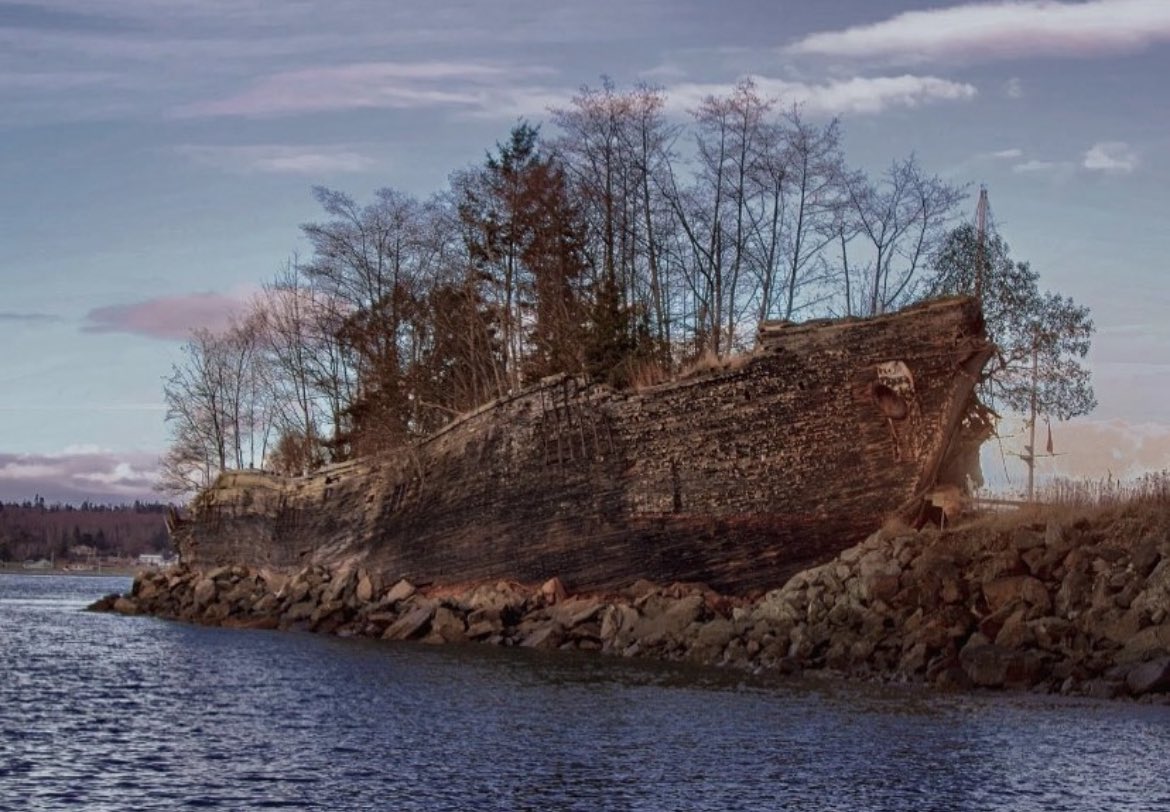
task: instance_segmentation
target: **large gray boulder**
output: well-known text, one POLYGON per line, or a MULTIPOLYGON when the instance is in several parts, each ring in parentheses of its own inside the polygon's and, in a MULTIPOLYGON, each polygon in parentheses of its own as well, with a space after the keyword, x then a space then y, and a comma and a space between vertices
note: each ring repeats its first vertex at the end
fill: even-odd
POLYGON ((1170 657, 1163 657, 1136 666, 1129 671, 1126 676, 1126 685, 1130 693, 1134 696, 1140 696, 1150 693, 1160 693, 1170 690, 1170 657))

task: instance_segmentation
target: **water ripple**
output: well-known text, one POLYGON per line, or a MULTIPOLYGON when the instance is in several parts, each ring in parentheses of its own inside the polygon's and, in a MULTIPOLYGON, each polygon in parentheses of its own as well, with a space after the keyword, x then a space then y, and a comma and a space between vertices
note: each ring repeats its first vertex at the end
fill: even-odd
POLYGON ((1026 696, 959 696, 828 682, 794 681, 582 655, 341 640, 298 634, 224 630, 78 611, 98 595, 127 588, 125 579, 0 576, 0 810, 279 809, 523 810, 1158 810, 1170 808, 1170 708, 1026 696))

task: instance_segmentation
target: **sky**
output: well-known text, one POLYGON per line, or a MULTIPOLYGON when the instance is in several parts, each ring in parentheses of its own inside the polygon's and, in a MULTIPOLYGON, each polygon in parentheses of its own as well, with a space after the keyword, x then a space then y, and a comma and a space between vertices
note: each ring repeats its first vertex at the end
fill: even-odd
MULTIPOLYGON (((323 184, 364 200, 383 185, 424 196, 442 188, 452 170, 477 163, 521 116, 538 123, 581 88, 609 76, 622 88, 643 80, 665 88, 675 116, 749 75, 763 91, 821 121, 840 116, 848 161, 875 174, 913 152, 926 169, 973 191, 986 184, 996 224, 1017 259, 1030 261, 1044 285, 1090 307, 1098 330, 1089 360, 1100 405, 1090 416, 1052 427, 1058 456, 1041 461, 1041 475, 1122 478, 1170 468, 1170 285, 1166 280, 1170 151, 1170 0, 1105 0, 954 3, 925 0, 611 0, 475 2, 468 0, 41 0, 0 2, 0 500, 119 501, 154 498, 154 470, 168 440, 161 386, 192 327, 217 327, 295 252, 307 252, 297 226, 321 217, 310 188, 323 184)), ((1003 490, 1021 486, 1018 428, 1005 423, 1003 443, 985 452, 985 468, 1003 490)))

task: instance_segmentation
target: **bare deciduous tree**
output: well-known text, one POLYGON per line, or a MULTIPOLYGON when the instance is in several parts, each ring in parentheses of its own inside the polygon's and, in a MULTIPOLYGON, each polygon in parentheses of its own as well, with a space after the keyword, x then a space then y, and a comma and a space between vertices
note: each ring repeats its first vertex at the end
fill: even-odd
MULTIPOLYGON (((402 388, 405 348, 412 340, 407 312, 433 269, 434 256, 425 237, 426 210, 414 199, 388 187, 376 191, 374 202, 363 207, 343 193, 317 187, 313 192, 332 220, 301 226, 315 252, 303 271, 331 304, 331 315, 339 319, 333 334, 345 351, 343 360, 353 364, 352 379, 357 386, 345 410, 350 420, 378 430, 362 432, 368 450, 401 442, 409 433, 409 393, 402 388)), ((357 426, 337 426, 333 440, 341 455, 357 426)))
MULTIPOLYGON (((820 302, 820 297, 804 297, 805 288, 824 282, 826 262, 824 253, 834 240, 833 224, 844 204, 840 181, 844 171, 844 159, 841 148, 839 123, 835 119, 821 128, 808 122, 797 107, 792 107, 779 124, 782 149, 776 157, 769 156, 761 167, 765 174, 764 190, 771 199, 771 218, 767 244, 770 252, 777 238, 782 249, 781 290, 773 291, 770 285, 765 285, 760 314, 760 320, 776 316, 790 320, 801 310, 820 302)), ((770 269, 773 263, 770 258, 766 266, 770 269)))
POLYGON ((579 201, 584 231, 582 238, 583 254, 589 268, 593 328, 589 343, 590 368, 600 372, 644 359, 668 364, 673 315, 664 260, 666 235, 672 227, 674 215, 660 194, 656 180, 670 163, 672 145, 680 128, 668 123, 664 112, 665 96, 660 89, 642 84, 627 92, 620 91, 605 77, 600 88, 582 88, 568 107, 553 110, 552 115, 562 134, 552 145, 566 167, 575 200, 579 201))
MULTIPOLYGON (((181 492, 206 485, 222 469, 260 465, 298 474, 321 464, 408 443, 458 415, 547 374, 584 373, 619 385, 655 376, 698 354, 726 355, 747 346, 758 320, 806 315, 879 314, 929 292, 961 290, 959 249, 936 252, 964 192, 923 170, 914 157, 895 162, 876 180, 845 167, 839 122, 815 123, 781 100, 764 98, 750 79, 698 103, 688 128, 669 119, 664 91, 643 84, 625 92, 604 78, 600 88, 584 88, 552 116, 560 135, 547 143, 524 121, 478 166, 455 172, 445 193, 423 202, 390 188, 379 189, 368 205, 323 187, 313 191, 326 217, 301 227, 313 251, 305 263, 294 258, 257 299, 249 316, 220 334, 196 331, 164 387, 174 443, 163 463, 167 486, 181 492), (937 257, 933 276, 923 273, 930 257, 937 257)), ((1062 386, 1051 389, 1053 415, 1081 413, 1093 402, 1080 358, 1092 329, 1086 311, 1059 297, 1030 294, 1026 360, 1006 318, 998 398, 1014 404, 1024 359, 1062 386)), ((1009 281, 1004 290, 1035 290, 1009 281)))
POLYGON ((256 467, 262 463, 272 425, 270 385, 259 348, 261 323, 255 317, 234 323, 223 333, 217 334, 205 329, 196 330, 184 347, 185 361, 174 365, 164 387, 167 419, 172 425, 174 444, 163 460, 164 484, 178 492, 207 485, 218 472, 232 468, 256 467))
MULTIPOLYGON (((922 170, 915 156, 896 162, 875 182, 859 171, 844 178, 848 223, 842 227, 842 233, 850 232, 856 235, 863 246, 863 263, 855 264, 861 298, 849 304, 860 309, 847 311, 859 315, 880 314, 914 298, 920 273, 928 261, 955 215, 965 192, 922 170)), ((841 262, 848 265, 850 260, 846 256, 841 262)))

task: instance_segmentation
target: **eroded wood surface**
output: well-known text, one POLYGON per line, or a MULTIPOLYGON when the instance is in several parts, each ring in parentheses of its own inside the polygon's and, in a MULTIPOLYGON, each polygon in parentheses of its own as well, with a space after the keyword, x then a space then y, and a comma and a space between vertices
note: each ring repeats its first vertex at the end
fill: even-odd
POLYGON ((428 439, 390 455, 333 466, 309 476, 287 479, 256 472, 228 472, 194 503, 192 516, 173 531, 183 559, 196 567, 232 563, 287 568, 352 559, 390 575, 422 583, 507 579, 533 582, 557 575, 572 589, 613 589, 643 577, 657 582, 700 581, 727 593, 765 589, 861 540, 893 512, 923 505, 941 473, 965 470, 952 457, 973 453, 960 436, 978 371, 990 351, 974 300, 953 298, 874 319, 787 326, 764 324, 756 353, 721 370, 637 392, 585 385, 571 378, 554 379, 469 414, 428 439))

